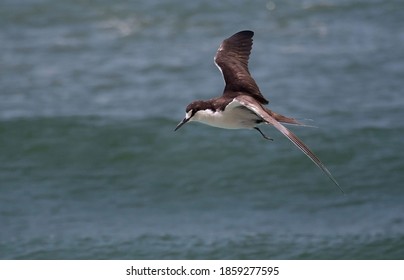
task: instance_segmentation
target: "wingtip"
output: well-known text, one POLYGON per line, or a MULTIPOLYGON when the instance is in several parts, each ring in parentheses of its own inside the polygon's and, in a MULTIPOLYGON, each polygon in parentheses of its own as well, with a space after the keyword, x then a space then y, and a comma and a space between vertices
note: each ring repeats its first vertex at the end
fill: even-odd
POLYGON ((234 34, 232 37, 234 36, 238 36, 242 35, 245 36, 249 36, 251 39, 254 35, 254 32, 250 30, 243 30, 241 31, 240 31, 234 34))
POLYGON ((247 30, 240 31, 240 33, 244 33, 242 32, 247 33, 248 33, 253 35, 254 33, 254 31, 250 30, 247 29, 247 30))
POLYGON ((336 185, 343 195, 346 195, 345 191, 343 189, 332 175, 331 175, 330 179, 332 180, 335 185, 336 185))
POLYGON ((344 196, 346 194, 345 192, 338 182, 331 173, 325 165, 315 156, 315 159, 309 156, 309 157, 317 166, 318 167, 322 170, 337 187, 341 192, 344 196), (317 160, 317 161, 315 160, 316 158, 317 160))

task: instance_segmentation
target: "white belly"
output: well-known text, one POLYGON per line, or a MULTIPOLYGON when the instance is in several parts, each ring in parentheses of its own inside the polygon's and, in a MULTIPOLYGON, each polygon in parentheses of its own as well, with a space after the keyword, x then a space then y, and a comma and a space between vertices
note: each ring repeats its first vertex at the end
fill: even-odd
POLYGON ((250 129, 256 126, 259 117, 252 112, 245 108, 236 107, 231 108, 227 107, 225 111, 221 111, 203 110, 196 112, 194 116, 191 120, 196 121, 212 126, 227 129, 250 129))

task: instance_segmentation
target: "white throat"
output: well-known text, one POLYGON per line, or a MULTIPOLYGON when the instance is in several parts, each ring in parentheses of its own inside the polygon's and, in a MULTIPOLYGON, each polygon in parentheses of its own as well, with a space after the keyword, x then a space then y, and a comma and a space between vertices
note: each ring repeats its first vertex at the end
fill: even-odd
MULTIPOLYGON (((248 128, 250 129, 256 126, 257 122, 260 118, 254 113, 245 107, 240 105, 237 101, 233 101, 227 105, 224 111, 214 111, 210 109, 202 110, 196 112, 190 121, 195 121, 203 123, 211 126, 228 129, 244 129, 248 128)), ((190 114, 192 112, 187 112, 190 114)))

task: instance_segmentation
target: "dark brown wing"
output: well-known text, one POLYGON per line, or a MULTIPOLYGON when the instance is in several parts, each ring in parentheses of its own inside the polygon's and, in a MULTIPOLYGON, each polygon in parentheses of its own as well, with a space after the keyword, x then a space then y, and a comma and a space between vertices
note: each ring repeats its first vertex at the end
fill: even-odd
POLYGON ((216 64, 223 75, 225 82, 224 96, 233 98, 241 94, 250 95, 262 104, 268 104, 268 100, 263 97, 256 83, 249 73, 248 66, 248 61, 251 51, 253 42, 252 38, 254 34, 252 31, 241 31, 228 38, 223 41, 218 50, 214 59, 216 64))
POLYGON ((275 119, 276 118, 272 116, 272 112, 267 109, 257 102, 248 96, 240 96, 236 98, 239 103, 247 108, 252 111, 259 116, 269 124, 274 126, 277 129, 285 136, 295 145, 307 156, 313 161, 315 165, 321 169, 333 182, 341 191, 343 194, 344 192, 342 188, 327 168, 315 154, 292 132, 275 119))

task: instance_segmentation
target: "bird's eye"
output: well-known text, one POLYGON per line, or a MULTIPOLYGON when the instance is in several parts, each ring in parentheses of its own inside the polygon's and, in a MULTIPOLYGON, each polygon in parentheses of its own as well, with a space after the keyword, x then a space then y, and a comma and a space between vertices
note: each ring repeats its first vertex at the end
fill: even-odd
POLYGON ((187 112, 186 113, 186 118, 188 118, 188 119, 192 117, 193 117, 194 113, 194 112, 192 109, 187 112))

